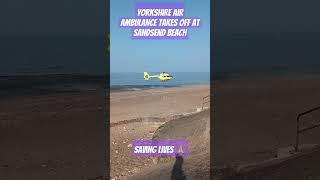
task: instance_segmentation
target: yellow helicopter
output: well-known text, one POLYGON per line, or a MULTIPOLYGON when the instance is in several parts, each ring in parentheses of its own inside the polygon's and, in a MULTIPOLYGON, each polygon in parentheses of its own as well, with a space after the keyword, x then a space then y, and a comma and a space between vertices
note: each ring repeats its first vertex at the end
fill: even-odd
POLYGON ((146 72, 144 72, 144 80, 149 80, 151 78, 157 78, 161 81, 167 81, 172 79, 173 78, 170 74, 163 72, 157 75, 150 75, 146 72))

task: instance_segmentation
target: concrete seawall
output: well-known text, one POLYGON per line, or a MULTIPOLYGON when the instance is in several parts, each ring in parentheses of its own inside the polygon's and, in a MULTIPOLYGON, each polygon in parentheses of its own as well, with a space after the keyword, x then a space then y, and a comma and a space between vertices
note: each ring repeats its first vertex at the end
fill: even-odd
POLYGON ((275 158, 260 162, 250 164, 240 165, 232 167, 217 167, 213 169, 214 179, 217 180, 316 180, 320 179, 320 146, 315 145, 304 147, 302 151, 297 153, 293 152, 289 152, 285 155, 282 153, 280 157, 275 158))

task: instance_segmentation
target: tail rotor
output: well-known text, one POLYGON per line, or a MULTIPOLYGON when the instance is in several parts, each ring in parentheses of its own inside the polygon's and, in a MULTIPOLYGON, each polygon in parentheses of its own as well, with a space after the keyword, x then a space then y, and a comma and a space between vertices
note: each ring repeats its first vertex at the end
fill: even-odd
POLYGON ((149 80, 150 79, 150 75, 146 72, 144 72, 144 80, 149 80))

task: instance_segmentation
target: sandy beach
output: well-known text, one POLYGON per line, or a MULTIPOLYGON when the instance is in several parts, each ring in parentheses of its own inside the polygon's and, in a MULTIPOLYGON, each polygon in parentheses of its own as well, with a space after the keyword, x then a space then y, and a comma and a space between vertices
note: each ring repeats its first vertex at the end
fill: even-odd
POLYGON ((160 117, 179 114, 180 113, 190 112, 202 106, 202 97, 209 95, 209 85, 191 85, 189 86, 176 87, 168 88, 160 88, 137 91, 117 92, 111 92, 110 97, 110 118, 111 124, 116 122, 138 118, 147 117, 160 117))
MULTIPOLYGON (((215 133, 213 141, 214 153, 212 154, 214 158, 214 163, 216 166, 230 164, 244 163, 262 160, 274 157, 278 148, 291 146, 295 145, 296 118, 298 114, 305 111, 320 105, 320 76, 317 74, 299 74, 290 73, 288 74, 265 75, 219 80, 215 81, 214 91, 215 97, 214 96, 215 106, 213 123, 215 133)), ((319 144, 320 131, 318 127, 301 135, 301 144, 319 144)), ((313 113, 313 119, 319 123, 320 113, 313 113)))
MULTIPOLYGON (((188 86, 168 88, 160 88, 137 91, 112 92, 110 99, 111 110, 110 129, 110 166, 106 161, 109 151, 105 143, 109 137, 105 134, 106 118, 105 120, 106 102, 105 89, 96 82, 89 84, 83 82, 83 77, 79 78, 79 83, 74 84, 74 78, 67 79, 64 85, 59 77, 41 77, 37 78, 31 77, 17 80, 2 80, 1 87, 7 88, 0 92, 0 117, 1 123, 0 140, 0 179, 28 179, 32 180, 43 179, 84 179, 82 180, 105 178, 107 174, 107 168, 111 166, 111 177, 117 179, 124 179, 139 172, 154 163, 152 159, 148 158, 133 159, 130 150, 130 141, 137 139, 151 139, 155 131, 164 123, 170 120, 181 117, 186 113, 193 112, 202 106, 202 97, 209 94, 209 85, 188 86), (31 83, 32 87, 28 88, 31 83)), ((93 82, 92 78, 86 81, 93 82)))
POLYGON ((126 179, 131 176, 140 172, 148 167, 152 166, 154 162, 151 158, 145 157, 138 158, 131 155, 131 144, 132 140, 141 139, 151 139, 158 127, 168 121, 182 117, 185 113, 191 113, 197 111, 197 108, 201 108, 202 104, 202 97, 209 95, 210 91, 209 85, 195 85, 193 86, 187 86, 167 88, 160 88, 136 91, 118 92, 111 92, 110 98, 111 100, 110 106, 111 127, 110 131, 111 135, 110 145, 111 149, 110 155, 111 159, 111 179, 126 179))
MULTIPOLYGON (((105 177, 107 173, 106 168, 106 153, 107 149, 106 144, 105 123, 105 90, 94 85, 79 84, 84 86, 79 89, 68 85, 63 88, 58 88, 53 84, 54 88, 48 85, 41 86, 33 80, 21 80, 21 82, 6 80, 2 85, 0 101, 0 179, 13 180, 17 179, 36 180, 54 180, 58 179, 81 180, 79 179, 87 180, 91 178, 101 177, 105 177)), ((47 83, 50 79, 44 78, 45 81, 40 81, 47 83)))

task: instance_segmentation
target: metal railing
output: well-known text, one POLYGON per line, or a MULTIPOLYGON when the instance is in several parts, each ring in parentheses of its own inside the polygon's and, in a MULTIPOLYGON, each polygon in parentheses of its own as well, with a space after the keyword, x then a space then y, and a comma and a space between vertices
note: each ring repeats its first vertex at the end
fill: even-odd
POLYGON ((203 109, 205 104, 209 103, 210 101, 210 95, 208 95, 202 98, 202 111, 203 109))
POLYGON ((313 129, 317 127, 320 127, 320 123, 314 125, 309 127, 307 127, 300 129, 300 118, 305 115, 308 114, 312 113, 312 112, 320 110, 320 106, 313 108, 307 111, 303 112, 299 114, 298 115, 296 121, 297 119, 296 134, 296 138, 295 151, 297 152, 299 149, 299 137, 300 133, 302 133, 309 130, 313 129))
POLYGON ((87 178, 87 180, 107 180, 107 178, 105 178, 102 176, 97 176, 99 177, 87 178))

